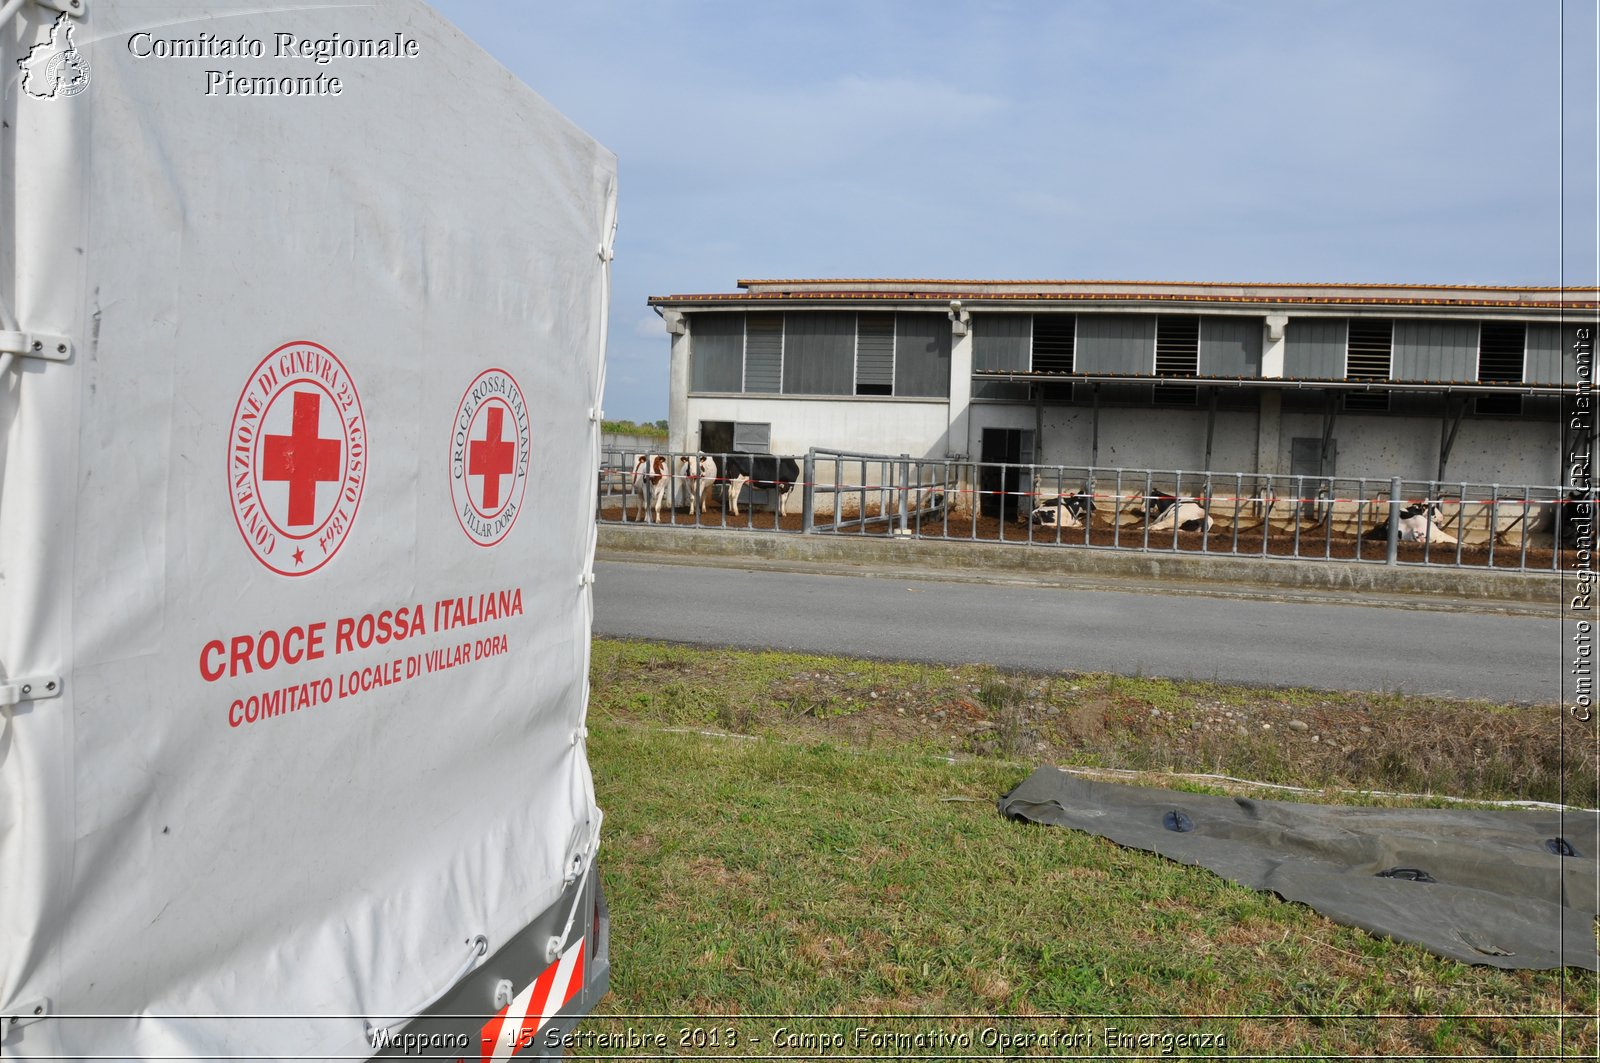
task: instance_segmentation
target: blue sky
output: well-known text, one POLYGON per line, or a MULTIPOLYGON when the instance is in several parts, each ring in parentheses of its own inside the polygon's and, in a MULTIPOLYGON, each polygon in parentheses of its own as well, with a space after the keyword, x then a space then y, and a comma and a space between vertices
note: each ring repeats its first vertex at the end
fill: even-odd
POLYGON ((1565 146, 1565 282, 1596 282, 1596 3, 1565 0, 1566 93, 1562 92, 1561 0, 1123 0, 872 0, 765 3, 694 0, 437 0, 433 4, 519 77, 619 156, 620 201, 606 414, 647 421, 666 416, 668 337, 644 302, 649 295, 733 290, 737 278, 866 276, 1556 284, 1563 280, 1561 154, 1565 146))

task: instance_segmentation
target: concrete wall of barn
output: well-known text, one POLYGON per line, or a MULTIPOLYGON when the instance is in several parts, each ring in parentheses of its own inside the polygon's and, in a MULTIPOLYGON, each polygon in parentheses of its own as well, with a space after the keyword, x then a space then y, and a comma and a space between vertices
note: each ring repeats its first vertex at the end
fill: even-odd
MULTIPOLYGON (((1452 480, 1485 483, 1552 485, 1559 483, 1560 429, 1553 421, 1467 417, 1461 423, 1445 474, 1452 480)), ((1338 476, 1431 480, 1437 473, 1442 424, 1438 418, 1368 415, 1341 412, 1335 421, 1336 472, 1338 476)), ((1100 410, 1099 467, 1201 471, 1205 464, 1206 411, 1199 410, 1105 407, 1100 410)), ((1284 412, 1274 432, 1269 411, 1264 427, 1256 411, 1217 411, 1213 436, 1211 468, 1216 471, 1290 473, 1294 438, 1320 438, 1324 427, 1320 413, 1284 412)), ((1093 433, 1092 409, 1047 406, 1042 413, 1042 436, 1036 459, 1039 464, 1086 465, 1090 459, 1093 433)), ((975 402, 972 406, 970 452, 975 459, 981 455, 982 430, 987 427, 1034 430, 1039 421, 1032 405, 975 402)))
MULTIPOLYGON (((772 453, 803 455, 810 446, 938 459, 947 455, 948 404, 942 400, 774 397, 740 396, 689 396, 682 449, 700 449, 699 424, 701 420, 770 423, 772 453)), ((1449 480, 1485 483, 1552 485, 1559 482, 1560 428, 1553 420, 1468 418, 1462 420, 1446 472, 1449 480)), ((1439 418, 1339 413, 1334 426, 1337 476, 1431 480, 1437 472, 1441 427, 1439 418)), ((1108 407, 1100 409, 1099 467, 1200 471, 1204 467, 1206 412, 1202 409, 1108 407)), ((1211 468, 1216 471, 1290 473, 1294 438, 1320 438, 1324 424, 1320 413, 1285 411, 1275 425, 1270 411, 1217 411, 1211 468)), ((1091 459, 1092 410, 1085 407, 1045 406, 1036 461, 1041 464, 1084 465, 1091 459)), ((971 404, 967 438, 948 441, 948 450, 979 458, 984 427, 1034 430, 1038 423, 1033 405, 978 401, 971 404)))
MULTIPOLYGON (((1552 421, 1475 418, 1463 418, 1446 467, 1446 478, 1459 482, 1546 485, 1560 484, 1560 426, 1552 421)), ((1337 443, 1336 470, 1338 476, 1431 480, 1437 475, 1441 436, 1441 419, 1339 413, 1332 434, 1337 443)), ((1279 456, 1280 471, 1290 471, 1290 453, 1293 437, 1321 437, 1323 426, 1320 414, 1287 412, 1282 415, 1279 456)))
POLYGON ((754 422, 771 424, 770 453, 804 455, 810 447, 825 447, 871 453, 895 454, 908 453, 915 457, 944 457, 949 403, 944 399, 904 399, 816 398, 789 395, 768 397, 742 395, 734 396, 690 396, 685 408, 684 449, 700 449, 700 421, 754 422))
MULTIPOLYGON (((1206 423, 1205 411, 1171 409, 1108 408, 1101 409, 1098 466, 1110 468, 1200 469, 1204 466, 1206 423)), ((1093 443, 1093 411, 1084 407, 1048 407, 1044 408, 1042 442, 1035 460, 1041 464, 1085 465, 1089 462, 1093 443)), ((1213 469, 1253 471, 1256 463, 1257 416, 1254 411, 1218 411, 1213 439, 1213 469)), ((970 453, 975 459, 981 456, 982 428, 995 427, 1034 430, 1037 416, 1032 406, 974 403, 972 410, 973 429, 970 453)))

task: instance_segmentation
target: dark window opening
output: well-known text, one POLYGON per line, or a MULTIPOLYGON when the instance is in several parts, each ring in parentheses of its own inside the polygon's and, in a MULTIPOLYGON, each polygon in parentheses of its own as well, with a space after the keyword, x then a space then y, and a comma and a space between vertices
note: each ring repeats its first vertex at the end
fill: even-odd
POLYGON ((1155 349, 1155 376, 1193 377, 1198 374, 1199 317, 1176 317, 1164 316, 1158 318, 1155 349))
POLYGON ((1389 412, 1391 408, 1391 394, 1386 391, 1360 392, 1346 392, 1343 397, 1343 409, 1348 412, 1389 412))
POLYGON ((1485 322, 1481 327, 1479 357, 1478 380, 1486 382, 1520 383, 1523 379, 1523 369, 1526 339, 1526 324, 1519 322, 1485 322))
POLYGON ((1349 323, 1346 378, 1361 380, 1386 380, 1391 378, 1393 335, 1393 323, 1386 320, 1377 321, 1353 318, 1349 323))
POLYGON ((1239 411, 1248 411, 1260 409, 1260 391, 1252 388, 1233 387, 1217 389, 1217 406, 1218 410, 1239 411))
POLYGON ((1479 395, 1474 398, 1474 414, 1481 416, 1522 416, 1524 408, 1523 396, 1519 394, 1509 395, 1479 395))
POLYGON ((1075 314, 1034 315, 1032 345, 1032 368, 1034 372, 1069 373, 1074 371, 1075 314))
POLYGON ((1154 385, 1151 403, 1158 406, 1176 406, 1191 407, 1198 404, 1199 387, 1191 385, 1154 385))

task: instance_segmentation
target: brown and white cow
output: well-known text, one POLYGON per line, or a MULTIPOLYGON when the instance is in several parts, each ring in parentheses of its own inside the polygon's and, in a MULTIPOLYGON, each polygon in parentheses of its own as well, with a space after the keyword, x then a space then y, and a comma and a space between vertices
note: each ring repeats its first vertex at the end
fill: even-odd
POLYGON ((642 519, 648 522, 660 522, 661 509, 666 499, 671 480, 669 459, 661 455, 642 454, 637 458, 632 471, 632 496, 637 497, 639 504, 638 518, 629 518, 627 499, 624 504, 624 519, 642 519))
POLYGON ((679 457, 678 472, 679 487, 675 489, 674 503, 677 504, 679 490, 684 502, 696 516, 703 512, 706 500, 718 474, 716 462, 709 456, 702 455, 697 458, 686 455, 679 457))

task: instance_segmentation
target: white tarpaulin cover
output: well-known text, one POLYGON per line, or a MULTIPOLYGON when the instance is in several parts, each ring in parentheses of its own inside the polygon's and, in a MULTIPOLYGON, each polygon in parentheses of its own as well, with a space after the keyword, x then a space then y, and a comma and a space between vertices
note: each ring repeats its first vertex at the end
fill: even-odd
POLYGON ((616 160, 421 3, 336 6, 185 0, 92 0, 81 19, 26 3, 3 31, 6 59, 0 297, 23 334, 60 337, 66 360, 19 357, 0 378, 0 676, 60 676, 60 696, 19 700, 0 723, 0 1016, 40 1007, 49 1018, 10 1031, 5 1056, 364 1055, 364 1016, 402 1016, 446 986, 481 933, 493 951, 549 906, 593 857, 597 820, 584 745, 596 452, 616 160))

